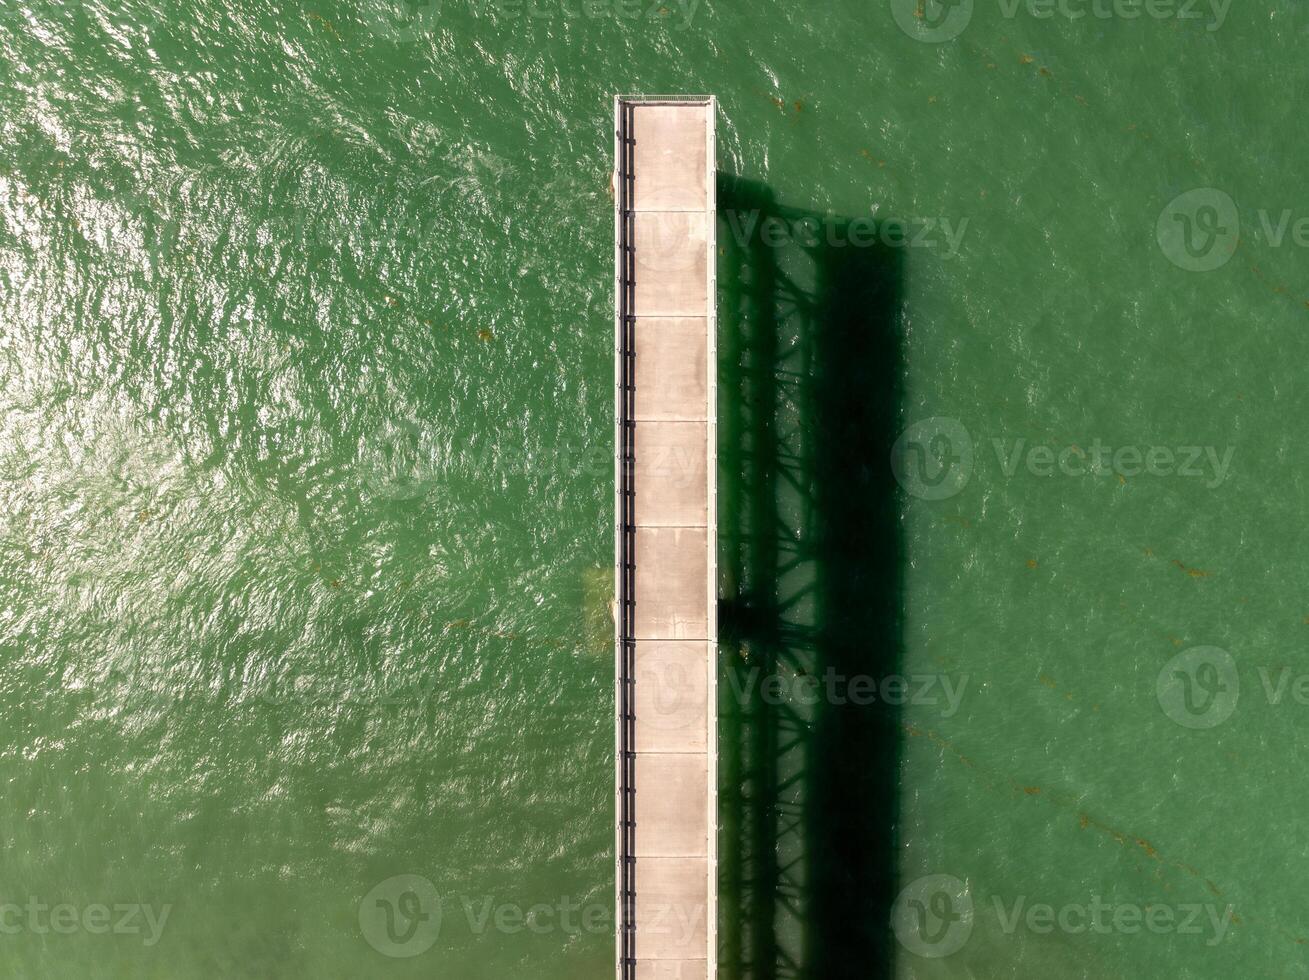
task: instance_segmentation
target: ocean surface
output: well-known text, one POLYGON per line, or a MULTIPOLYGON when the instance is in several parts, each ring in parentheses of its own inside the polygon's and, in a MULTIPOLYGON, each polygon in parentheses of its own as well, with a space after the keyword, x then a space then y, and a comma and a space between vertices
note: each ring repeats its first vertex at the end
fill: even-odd
POLYGON ((424 4, 9 0, 0 13, 0 971, 13 978, 596 978, 612 976, 612 95, 713 92, 719 100, 723 611, 723 976, 728 977, 1284 978, 1309 976, 1308 688, 1303 369, 1309 358, 1309 200, 1302 102, 1309 9, 1297 0, 1036 1, 438 0, 424 4), (797 687, 834 667, 839 692, 812 706, 797 687), (761 247, 752 235, 763 220, 788 221, 785 240, 761 247), (760 707, 759 669, 795 695, 760 707))

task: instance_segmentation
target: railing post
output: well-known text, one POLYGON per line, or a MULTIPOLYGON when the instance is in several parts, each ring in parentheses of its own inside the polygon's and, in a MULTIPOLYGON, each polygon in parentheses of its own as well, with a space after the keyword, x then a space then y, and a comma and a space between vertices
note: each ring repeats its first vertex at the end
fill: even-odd
POLYGON ((620 101, 618 141, 619 250, 619 420, 620 535, 618 615, 619 619, 619 805, 620 836, 619 929, 621 980, 634 980, 636 960, 635 941, 636 916, 635 799, 635 709, 634 704, 635 634, 635 502, 634 473, 635 248, 633 240, 634 157, 633 106, 620 101))

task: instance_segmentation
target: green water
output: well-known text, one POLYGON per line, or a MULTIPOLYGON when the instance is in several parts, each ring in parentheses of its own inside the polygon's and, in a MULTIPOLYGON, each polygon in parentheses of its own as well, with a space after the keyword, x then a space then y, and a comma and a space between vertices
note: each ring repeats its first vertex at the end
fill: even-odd
MULTIPOLYGON (((772 755, 778 773, 818 773, 793 800, 803 819, 770 853, 798 859, 800 900, 770 920, 746 879, 779 810, 736 765, 755 723, 725 703, 723 975, 772 977, 785 954, 817 977, 1306 977, 1304 704, 1262 688, 1307 671, 1300 527, 1309 497, 1296 446, 1309 298, 1294 221, 1309 215, 1299 103, 1309 11, 1291 0, 1196 8, 1199 20, 1113 14, 1110 4, 1029 8, 979 0, 959 36, 933 44, 898 26, 891 2, 602 5, 469 3, 399 6, 31 2, 0 15, 0 787, 0 974, 36 978, 602 977, 612 973, 612 664, 607 615, 611 538, 611 94, 712 91, 720 98, 719 167, 783 209, 907 225, 918 245, 752 253, 720 228, 724 403, 724 512, 725 680, 747 664, 823 655, 856 673, 946 676, 963 687, 956 711, 925 704, 800 714, 806 756, 772 755), (1228 927, 1200 931, 1005 927, 1016 904, 1232 907, 1228 927), (952 956, 920 957, 890 927, 901 891, 934 874, 962 883, 975 913, 952 956), (1209 729, 1174 722, 1156 685, 1191 647, 1225 649, 1241 686, 1234 712, 1209 729), (942 500, 891 490, 890 442, 907 425, 938 418, 915 445, 943 432, 972 441, 972 472, 942 500), (1067 475, 1026 450, 1079 461, 1095 445, 1211 449, 1230 466, 1187 477, 1180 462, 1067 475), (802 559, 821 600, 781 607, 798 584, 746 532, 791 521, 809 505, 826 537, 802 559), (739 454, 747 439, 806 444, 812 466, 798 486, 739 454), (805 315, 758 275, 775 264, 819 302, 805 315), (766 382, 772 366, 800 369, 796 402, 766 382), (786 341, 817 337, 816 361, 788 361, 786 341), (1208 237, 1234 255, 1199 273, 1208 237), (404 920, 405 895, 424 899, 427 919, 404 920)), ((1222 660, 1182 665, 1202 699, 1232 678, 1222 660)))

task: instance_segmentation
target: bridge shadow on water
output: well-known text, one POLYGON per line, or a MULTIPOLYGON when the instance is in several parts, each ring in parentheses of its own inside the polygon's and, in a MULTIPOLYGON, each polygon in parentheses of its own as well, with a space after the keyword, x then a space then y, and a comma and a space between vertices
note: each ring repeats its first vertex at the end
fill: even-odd
POLYGON ((769 187, 722 174, 718 177, 720 373, 720 973, 727 978, 835 980, 891 976, 895 967, 889 916, 897 892, 896 829, 901 738, 899 712, 869 687, 903 671, 902 614, 904 548, 889 455, 899 427, 904 375, 901 330, 904 250, 876 242, 870 219, 839 218, 779 205, 769 187))

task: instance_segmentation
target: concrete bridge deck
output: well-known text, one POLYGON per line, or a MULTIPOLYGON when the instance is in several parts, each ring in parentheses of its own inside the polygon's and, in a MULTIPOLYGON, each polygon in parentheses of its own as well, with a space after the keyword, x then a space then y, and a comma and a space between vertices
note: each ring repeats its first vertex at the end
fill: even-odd
POLYGON ((717 807, 716 576, 715 101, 708 97, 620 97, 615 101, 616 409, 616 615, 617 975, 621 980, 706 980, 716 975, 717 807))

